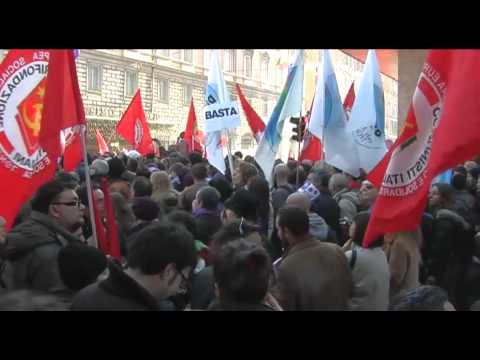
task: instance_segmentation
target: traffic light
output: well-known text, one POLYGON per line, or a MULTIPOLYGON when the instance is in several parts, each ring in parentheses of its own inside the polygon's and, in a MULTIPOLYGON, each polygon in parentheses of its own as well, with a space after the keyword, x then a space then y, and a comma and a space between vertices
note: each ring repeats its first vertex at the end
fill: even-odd
POLYGON ((296 125, 293 129, 294 134, 296 134, 291 137, 291 140, 301 142, 303 138, 305 132, 306 126, 305 117, 291 117, 290 119, 290 123, 292 123, 296 125))

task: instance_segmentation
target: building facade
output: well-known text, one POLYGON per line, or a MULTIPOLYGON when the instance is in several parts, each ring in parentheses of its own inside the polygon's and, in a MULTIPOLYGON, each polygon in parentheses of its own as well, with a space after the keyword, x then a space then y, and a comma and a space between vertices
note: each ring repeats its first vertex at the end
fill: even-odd
MULTIPOLYGON (((190 103, 193 98, 199 127, 203 128, 202 110, 205 105, 204 97, 210 59, 210 50, 196 49, 140 49, 126 50, 104 49, 82 50, 77 60, 78 79, 89 126, 88 139, 89 147, 96 148, 94 133, 96 128, 100 129, 109 145, 113 148, 120 149, 129 146, 116 134, 115 127, 139 87, 145 112, 150 125, 152 136, 158 139, 165 146, 175 143, 180 133, 185 129, 190 103)), ((239 84, 250 103, 266 123, 275 105, 285 81, 294 50, 248 49, 225 49, 219 51, 219 58, 232 99, 237 99, 235 83, 239 84)), ((341 97, 345 96, 354 79, 357 89, 364 65, 340 50, 332 50, 332 59, 336 72, 341 97)), ((397 104, 398 82, 382 74, 385 97, 386 137, 394 139, 397 135, 397 104)), ((310 108, 315 89, 316 73, 322 50, 310 49, 305 51, 304 112, 310 108)), ((256 144, 242 111, 241 116, 241 126, 232 133, 232 148, 253 156, 256 149, 256 144)), ((288 153, 296 145, 285 141, 282 147, 289 148, 281 154, 288 153)), ((284 136, 290 137, 291 126, 286 126, 284 136)), ((7 52, 0 49, 0 61, 7 52)))

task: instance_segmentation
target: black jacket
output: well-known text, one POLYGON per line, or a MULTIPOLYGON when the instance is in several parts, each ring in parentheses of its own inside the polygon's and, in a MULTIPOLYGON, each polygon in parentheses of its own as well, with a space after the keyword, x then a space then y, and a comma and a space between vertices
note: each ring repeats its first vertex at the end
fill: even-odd
POLYGON ((212 236, 222 227, 222 222, 219 216, 215 214, 209 213, 203 213, 195 216, 195 220, 197 232, 197 239, 203 242, 204 244, 209 245, 212 239, 212 236))
POLYGON ((81 241, 64 228, 54 222, 45 214, 33 210, 29 219, 17 226, 8 233, 5 244, 1 250, 2 258, 6 259, 4 272, 2 274, 2 278, 8 290, 29 289, 51 293, 67 299, 73 294, 65 285, 61 279, 58 267, 57 256, 61 248, 72 242, 77 242, 81 245, 81 241))
POLYGON ((341 230, 339 222, 340 216, 340 209, 337 203, 329 193, 325 192, 320 192, 320 195, 312 201, 311 210, 316 213, 325 220, 332 230, 336 233, 338 238, 341 236, 341 230))
POLYGON ((109 278, 91 285, 83 289, 74 297, 71 310, 75 311, 155 311, 159 310, 159 302, 144 288, 124 272, 120 266, 113 262, 109 262, 109 278))

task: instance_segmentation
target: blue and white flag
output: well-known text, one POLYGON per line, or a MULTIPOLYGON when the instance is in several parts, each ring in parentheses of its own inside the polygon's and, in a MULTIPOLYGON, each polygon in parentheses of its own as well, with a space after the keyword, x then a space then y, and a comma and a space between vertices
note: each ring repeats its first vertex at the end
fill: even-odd
POLYGON ((329 164, 345 172, 354 176, 359 176, 359 158, 357 153, 352 135, 347 130, 347 123, 343 105, 338 86, 333 66, 330 57, 329 50, 323 50, 322 65, 319 69, 315 99, 309 125, 309 129, 313 134, 321 139, 323 144, 325 156, 325 161, 329 164))
POLYGON ((451 182, 453 175, 453 169, 450 169, 442 173, 433 179, 435 180, 432 181, 432 185, 438 183, 452 184, 451 183, 451 182))
POLYGON ((282 135, 285 119, 289 117, 299 116, 302 108, 304 65, 304 50, 297 50, 293 64, 290 66, 286 82, 276 105, 268 122, 263 136, 256 152, 255 159, 263 171, 267 180, 271 182, 272 171, 274 162, 282 139, 282 135))
POLYGON ((384 156, 387 151, 385 143, 385 112, 383 88, 376 55, 375 50, 370 50, 368 54, 358 91, 351 113, 347 128, 349 132, 353 135, 360 163, 360 167, 364 169, 367 173, 371 171, 384 156))
MULTIPOLYGON (((230 96, 221 70, 219 64, 217 52, 216 50, 212 50, 210 54, 210 66, 206 91, 205 97, 207 105, 218 103, 225 103, 230 101, 230 96)), ((226 170, 222 145, 221 140, 221 131, 214 131, 212 132, 206 132, 205 142, 207 158, 210 164, 217 168, 224 175, 226 170)))

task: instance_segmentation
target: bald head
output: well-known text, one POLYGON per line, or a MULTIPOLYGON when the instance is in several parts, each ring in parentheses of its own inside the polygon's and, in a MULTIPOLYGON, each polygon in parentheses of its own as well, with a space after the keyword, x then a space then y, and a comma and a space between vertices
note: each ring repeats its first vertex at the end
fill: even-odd
POLYGON ((332 175, 329 181, 329 190, 331 194, 334 194, 348 187, 348 179, 345 175, 340 173, 337 173, 332 175))
POLYGON ((286 203, 288 205, 294 206, 300 208, 308 213, 309 213, 311 204, 310 198, 304 193, 299 193, 297 192, 292 194, 287 198, 286 203))
POLYGON ((275 167, 274 172, 274 176, 277 182, 288 182, 288 178, 290 171, 287 165, 283 164, 279 164, 275 167))

